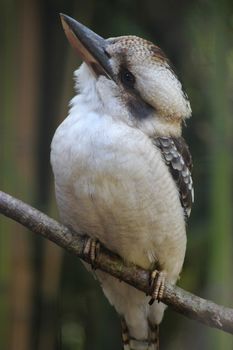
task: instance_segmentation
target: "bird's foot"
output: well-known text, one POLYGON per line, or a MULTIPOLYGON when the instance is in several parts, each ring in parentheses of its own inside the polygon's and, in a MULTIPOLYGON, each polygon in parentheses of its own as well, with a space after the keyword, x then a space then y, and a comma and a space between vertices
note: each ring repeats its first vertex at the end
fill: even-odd
POLYGON ((91 265, 94 270, 96 267, 96 262, 97 260, 100 247, 100 242, 96 239, 92 238, 88 238, 83 251, 84 255, 86 255, 90 260, 91 265))
POLYGON ((152 305, 156 299, 158 302, 162 299, 164 291, 165 285, 166 273, 162 271, 155 270, 153 271, 152 272, 150 278, 150 285, 152 289, 151 300, 150 298, 149 305, 152 305))

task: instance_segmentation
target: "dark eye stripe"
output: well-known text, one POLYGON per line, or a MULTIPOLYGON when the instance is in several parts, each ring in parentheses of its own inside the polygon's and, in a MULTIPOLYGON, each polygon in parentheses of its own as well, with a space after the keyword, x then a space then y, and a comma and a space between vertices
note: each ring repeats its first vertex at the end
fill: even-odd
POLYGON ((140 120, 144 119, 152 115, 154 111, 154 108, 144 100, 137 89, 136 85, 135 87, 136 80, 135 76, 132 74, 130 70, 125 67, 127 66, 122 64, 119 71, 118 78, 119 80, 125 88, 127 90, 125 96, 127 107, 130 113, 135 119, 140 120))

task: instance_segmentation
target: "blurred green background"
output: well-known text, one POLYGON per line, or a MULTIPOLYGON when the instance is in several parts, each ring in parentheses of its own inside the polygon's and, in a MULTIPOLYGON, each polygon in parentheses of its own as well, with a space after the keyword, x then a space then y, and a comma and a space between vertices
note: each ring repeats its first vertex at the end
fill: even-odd
MULTIPOLYGON (((35 206, 53 217, 58 218, 54 196, 53 182, 49 160, 50 144, 55 129, 67 114, 67 105, 74 93, 72 73, 81 64, 69 46, 62 30, 58 13, 63 12, 77 18, 104 37, 126 34, 135 34, 151 40, 163 48, 173 63, 191 100, 193 116, 187 123, 184 134, 193 155, 194 165, 195 203, 188 225, 188 244, 185 264, 179 286, 222 304, 233 307, 233 241, 232 237, 233 197, 232 185, 233 121, 233 1, 196 0, 190 1, 154 0, 39 0, 0 0, 0 165, 0 189, 8 192, 35 206)), ((52 244, 43 240, 0 215, 0 349, 19 350, 120 350, 120 328, 117 315, 103 296, 99 286, 84 269, 79 261, 52 244)), ((207 328, 168 309, 161 327, 161 349, 166 350, 194 349, 233 350, 233 337, 220 331, 207 328)))

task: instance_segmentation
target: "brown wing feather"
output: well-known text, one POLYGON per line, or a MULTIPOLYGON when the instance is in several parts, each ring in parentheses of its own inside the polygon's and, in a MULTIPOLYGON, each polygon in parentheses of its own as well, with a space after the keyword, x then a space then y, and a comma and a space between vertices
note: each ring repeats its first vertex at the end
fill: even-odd
POLYGON ((182 137, 174 138, 176 137, 157 137, 153 139, 153 143, 160 149, 163 157, 179 189, 180 199, 186 218, 190 216, 192 204, 194 200, 194 196, 193 185, 191 174, 192 166, 192 158, 187 145, 185 141, 182 137))

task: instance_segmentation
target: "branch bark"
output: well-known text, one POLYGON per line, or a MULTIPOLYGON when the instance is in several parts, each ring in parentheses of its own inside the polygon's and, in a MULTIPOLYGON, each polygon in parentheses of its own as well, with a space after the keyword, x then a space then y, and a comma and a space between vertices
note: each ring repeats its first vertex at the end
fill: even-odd
MULTIPOLYGON (((66 227, 29 205, 1 191, 0 192, 0 213, 18 222, 37 234, 53 242, 66 250, 82 259, 90 264, 90 258, 84 254, 84 248, 88 237, 79 235, 73 232, 66 227)), ((166 282, 162 302, 170 306, 178 312, 189 318, 196 320, 211 327, 217 328, 229 333, 233 333, 233 309, 218 305, 210 301, 203 299, 166 282)), ((101 246, 96 263, 96 268, 100 269, 123 281, 149 295, 151 295, 151 291, 149 285, 150 272, 133 265, 126 265, 118 256, 101 246)))

